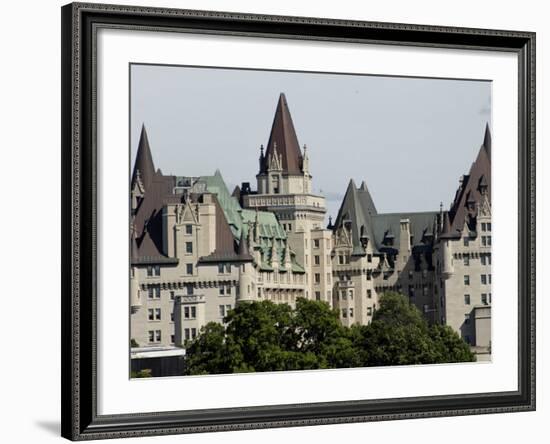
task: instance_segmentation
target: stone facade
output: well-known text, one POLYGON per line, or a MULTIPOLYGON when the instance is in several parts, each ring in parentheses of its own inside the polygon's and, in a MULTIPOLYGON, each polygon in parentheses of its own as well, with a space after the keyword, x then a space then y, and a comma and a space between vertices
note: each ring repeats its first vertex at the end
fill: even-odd
POLYGON ((308 147, 300 148, 284 94, 279 99, 267 148, 261 147, 256 191, 245 182, 230 194, 220 172, 204 177, 165 176, 155 168, 146 132, 143 128, 132 178, 130 243, 131 247, 130 287, 131 338, 141 347, 162 346, 183 346, 186 340, 194 338, 205 324, 212 321, 223 323, 224 318, 238 303, 265 300, 293 305, 299 297, 324 301, 337 310, 343 325, 368 324, 377 308, 380 295, 389 290, 403 293, 422 311, 429 322, 448 324, 485 357, 490 356, 491 280, 490 142, 489 128, 470 174, 464 176, 450 209, 416 213, 378 213, 365 181, 358 187, 350 181, 336 219, 325 226, 325 198, 313 193, 308 147))

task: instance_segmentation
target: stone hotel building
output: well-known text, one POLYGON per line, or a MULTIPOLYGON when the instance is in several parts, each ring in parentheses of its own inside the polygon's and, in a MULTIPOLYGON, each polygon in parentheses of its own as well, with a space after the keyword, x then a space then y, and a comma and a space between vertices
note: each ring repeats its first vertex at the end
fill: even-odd
POLYGON ((211 176, 167 176, 155 168, 151 147, 143 126, 131 181, 130 268, 130 303, 132 354, 133 359, 182 353, 185 341, 196 337, 205 324, 212 321, 222 323, 225 315, 239 303, 265 300, 293 305, 299 297, 324 301, 337 310, 344 325, 369 323, 377 307, 379 296, 389 290, 401 292, 424 313, 429 322, 448 324, 470 344, 480 360, 490 358, 491 334, 491 137, 488 125, 478 154, 468 173, 462 177, 449 209, 409 213, 379 213, 365 181, 358 186, 351 179, 335 220, 325 224, 325 197, 313 193, 308 148, 300 147, 285 95, 280 94, 270 135, 266 147, 261 146, 256 189, 247 182, 229 192, 219 169, 211 176))

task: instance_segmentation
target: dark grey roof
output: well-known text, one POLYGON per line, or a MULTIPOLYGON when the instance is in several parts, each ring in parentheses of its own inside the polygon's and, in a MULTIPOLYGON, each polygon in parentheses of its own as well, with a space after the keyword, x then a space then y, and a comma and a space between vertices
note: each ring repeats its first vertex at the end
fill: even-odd
POLYGON ((132 178, 132 185, 137 178, 138 170, 143 186, 147 189, 151 181, 155 175, 155 169, 145 126, 143 124, 142 127, 135 163, 132 178))
POLYGON ((361 236, 367 236, 371 242, 374 237, 370 218, 378 213, 377 212, 372 198, 365 183, 362 184, 361 188, 357 189, 353 180, 350 181, 333 227, 334 231, 347 223, 351 223, 351 228, 353 248, 352 254, 357 255, 366 254, 361 243, 361 236))
POLYGON ((383 247, 383 241, 386 233, 390 234, 394 236, 394 242, 393 247, 398 249, 400 244, 400 232, 401 234, 400 224, 401 220, 409 219, 410 233, 412 237, 412 241, 411 245, 420 245, 426 235, 433 235, 438 213, 436 210, 431 212, 421 212, 399 213, 379 214, 372 217, 371 222, 373 226, 374 238, 374 244, 378 250, 383 247))

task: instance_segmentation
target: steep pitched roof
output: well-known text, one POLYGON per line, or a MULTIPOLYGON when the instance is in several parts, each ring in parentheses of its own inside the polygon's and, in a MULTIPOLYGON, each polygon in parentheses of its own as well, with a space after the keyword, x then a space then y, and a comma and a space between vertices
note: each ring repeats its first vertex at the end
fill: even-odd
POLYGON ((138 171, 143 185, 146 189, 155 175, 155 169, 147 134, 144 124, 142 127, 135 164, 132 176, 132 184, 137 179, 138 171))
POLYGON ((374 239, 374 234, 372 228, 371 217, 378 214, 372 198, 365 183, 363 181, 361 188, 357 188, 352 178, 349 183, 335 222, 332 226, 335 230, 343 226, 346 221, 351 222, 351 229, 353 249, 353 254, 361 255, 366 253, 361 243, 361 234, 366 235, 372 242, 374 239))
POLYGON ((283 173, 290 174, 302 174, 302 155, 290 113, 285 95, 281 93, 279 98, 269 139, 265 156, 262 157, 260 173, 266 173, 268 165, 268 160, 276 149, 278 154, 282 156, 282 165, 283 173))
POLYGON ((378 250, 383 248, 383 241, 386 233, 391 233, 394 237, 394 248, 398 249, 401 241, 400 236, 401 232, 400 225, 401 220, 408 219, 409 223, 410 234, 412 237, 412 246, 421 244, 425 236, 433 234, 435 230, 435 225, 438 213, 436 210, 431 212, 415 212, 379 214, 372 217, 372 222, 374 234, 374 242, 378 250))
POLYGON ((468 203, 475 203, 480 204, 482 195, 480 191, 485 187, 490 200, 491 192, 491 162, 490 158, 491 146, 491 136, 489 127, 487 125, 483 142, 476 158, 470 169, 469 174, 464 177, 449 211, 450 227, 450 233, 454 235, 462 231, 468 211, 468 203))

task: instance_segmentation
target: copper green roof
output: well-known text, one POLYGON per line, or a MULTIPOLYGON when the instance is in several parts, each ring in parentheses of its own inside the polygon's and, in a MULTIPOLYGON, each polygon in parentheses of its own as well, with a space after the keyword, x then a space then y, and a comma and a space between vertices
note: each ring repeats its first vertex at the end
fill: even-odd
MULTIPOLYGON (((271 261, 272 243, 276 243, 276 250, 278 258, 280 270, 285 270, 284 265, 285 242, 287 237, 285 232, 279 223, 274 213, 263 211, 258 211, 247 209, 243 209, 236 198, 231 195, 219 170, 217 170, 213 176, 201 176, 197 182, 205 185, 207 191, 216 195, 218 201, 223 210, 226 219, 230 227, 235 240, 240 243, 244 228, 244 235, 247 242, 251 242, 248 238, 249 226, 258 220, 258 233, 259 241, 257 247, 261 250, 262 263, 259 265, 261 270, 272 270, 270 265, 271 261)), ((301 273, 305 271, 303 267, 295 261, 294 257, 291 253, 292 271, 301 273)))

